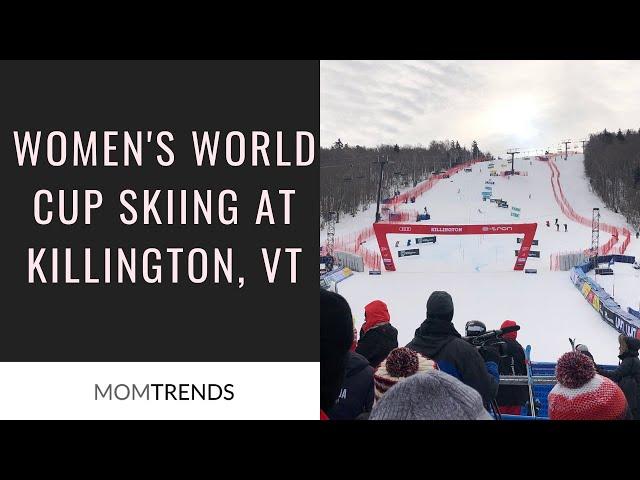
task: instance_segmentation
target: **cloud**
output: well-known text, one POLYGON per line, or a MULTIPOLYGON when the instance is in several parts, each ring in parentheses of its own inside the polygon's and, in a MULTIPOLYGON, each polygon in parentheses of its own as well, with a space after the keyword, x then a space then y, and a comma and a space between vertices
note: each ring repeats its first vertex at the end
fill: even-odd
POLYGON ((605 128, 611 130, 640 128, 640 61, 321 61, 321 144, 328 147, 339 137, 345 143, 373 146, 383 143, 398 144, 427 144, 432 140, 455 139, 468 146, 476 139, 482 149, 500 153, 511 147, 525 149, 558 147, 558 142, 567 138, 577 141, 605 128))

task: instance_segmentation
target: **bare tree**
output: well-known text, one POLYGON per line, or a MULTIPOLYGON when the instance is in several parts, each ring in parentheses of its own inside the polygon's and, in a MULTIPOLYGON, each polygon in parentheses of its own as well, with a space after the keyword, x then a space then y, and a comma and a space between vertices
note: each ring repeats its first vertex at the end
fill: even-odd
POLYGON ((320 148, 320 201, 321 223, 328 218, 328 212, 333 211, 344 214, 355 215, 359 209, 363 210, 376 201, 379 170, 373 163, 378 158, 388 158, 392 163, 385 167, 382 188, 383 198, 391 197, 396 191, 412 187, 427 179, 431 172, 466 162, 472 158, 481 157, 482 153, 475 142, 475 152, 462 146, 456 141, 432 141, 428 147, 418 146, 380 145, 374 148, 364 147, 359 145, 351 146, 339 139, 329 148, 320 148))

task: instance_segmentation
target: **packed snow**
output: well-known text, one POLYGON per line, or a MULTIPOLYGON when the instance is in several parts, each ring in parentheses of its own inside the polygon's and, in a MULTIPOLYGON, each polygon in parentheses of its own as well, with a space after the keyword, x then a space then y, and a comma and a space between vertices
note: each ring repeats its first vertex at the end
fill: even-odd
MULTIPOLYGON (((436 243, 415 245, 415 235, 388 235, 397 270, 376 277, 361 272, 338 284, 338 290, 350 303, 358 329, 363 322, 364 306, 376 298, 388 303, 392 321, 398 330, 400 346, 408 343, 425 316, 427 298, 433 290, 446 290, 452 295, 455 307, 454 325, 463 334, 466 321, 481 320, 491 329, 498 328, 505 319, 514 319, 522 328, 517 334, 521 344, 532 344, 532 358, 536 361, 553 361, 570 349, 569 336, 588 346, 598 363, 617 363, 617 332, 602 320, 569 279, 569 272, 550 270, 550 255, 559 252, 582 250, 591 247, 591 229, 564 216, 553 195, 550 169, 545 161, 516 159, 514 168, 527 175, 490 177, 486 162, 475 164, 470 172, 462 171, 448 179, 442 179, 431 189, 406 207, 420 211, 426 206, 431 216, 430 224, 538 223, 536 238, 540 244, 531 248, 540 252, 540 258, 528 258, 526 268, 537 268, 539 274, 527 274, 513 270, 517 248, 516 235, 437 236, 436 243), (509 208, 501 208, 487 200, 483 202, 481 193, 489 185, 494 197, 508 201, 509 208), (396 251, 408 248, 419 248, 420 255, 398 258, 396 251), (512 207, 519 208, 520 218, 512 217, 512 207), (554 225, 557 218, 560 229, 554 225)), ((583 155, 576 154, 556 159, 564 195, 575 211, 590 219, 593 207, 600 207, 601 221, 634 231, 622 216, 605 208, 603 203, 590 189, 584 173, 583 155)), ((640 301, 640 272, 629 265, 614 265, 616 299, 623 307, 637 308, 640 301)), ((336 227, 336 238, 371 225, 375 214, 375 204, 353 217, 343 215, 336 227)), ((634 236, 626 253, 640 258, 640 242, 634 236)), ((598 276, 598 281, 611 294, 609 284, 614 278, 598 276)), ((505 159, 494 162, 497 172, 511 167, 505 159)), ((365 245, 369 250, 377 251, 376 238, 370 238, 365 245)), ((600 232, 601 244, 609 240, 609 234, 600 232)), ((320 238, 323 243, 327 232, 320 231, 320 238)))

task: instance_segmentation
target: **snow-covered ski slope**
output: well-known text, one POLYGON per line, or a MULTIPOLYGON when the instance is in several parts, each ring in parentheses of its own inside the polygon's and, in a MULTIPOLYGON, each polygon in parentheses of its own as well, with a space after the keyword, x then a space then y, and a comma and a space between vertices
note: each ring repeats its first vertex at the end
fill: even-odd
MULTIPOLYGON (((521 343, 533 345, 532 355, 535 361, 553 361, 570 348, 568 337, 588 345, 599 363, 616 363, 618 333, 604 322, 570 281, 568 272, 549 271, 550 254, 585 249, 591 245, 591 229, 564 216, 553 194, 550 167, 533 156, 531 160, 516 159, 515 169, 528 175, 490 178, 486 162, 475 164, 471 173, 462 172, 441 181, 407 207, 421 211, 427 206, 433 224, 538 223, 536 238, 540 244, 531 248, 541 252, 541 259, 528 258, 527 268, 538 268, 538 275, 512 271, 518 246, 515 235, 447 236, 439 235, 435 244, 419 245, 420 255, 398 258, 397 251, 406 248, 407 239, 412 239, 411 248, 416 248, 414 235, 389 235, 389 241, 398 270, 377 276, 359 274, 339 284, 339 292, 350 302, 358 328, 363 322, 364 305, 376 298, 389 304, 392 321, 398 329, 400 345, 406 344, 425 316, 426 300, 433 290, 445 290, 452 294, 455 306, 454 324, 461 333, 467 320, 482 320, 489 329, 497 328, 504 319, 515 319, 522 327, 519 336, 521 343), (494 198, 501 198, 509 202, 509 208, 500 208, 494 203, 483 201, 481 191, 491 185, 494 198), (520 209, 520 218, 511 217, 512 205, 520 209), (559 232, 554 225, 556 217, 561 226, 559 232)), ((575 212, 590 219, 593 207, 600 207, 602 222, 631 229, 622 216, 608 210, 597 196, 591 192, 585 177, 582 154, 554 160, 560 172, 563 193, 575 212)), ((632 273, 616 278, 616 293, 625 292, 618 301, 623 306, 637 307, 640 300, 640 275, 632 273)), ((354 217, 344 216, 336 227, 336 236, 345 235, 371 225, 376 209, 372 206, 354 217)), ((634 236, 626 253, 640 257, 640 243, 634 236)), ((507 160, 493 162, 498 171, 510 168, 507 160)), ((366 242, 367 249, 378 250, 375 237, 366 242)), ((610 239, 609 233, 601 232, 601 244, 610 239)), ((322 242, 326 232, 321 232, 322 242)))

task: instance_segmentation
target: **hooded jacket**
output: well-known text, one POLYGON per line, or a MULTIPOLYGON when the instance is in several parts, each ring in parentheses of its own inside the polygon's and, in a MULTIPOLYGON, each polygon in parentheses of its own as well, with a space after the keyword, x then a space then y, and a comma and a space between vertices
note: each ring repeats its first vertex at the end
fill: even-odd
POLYGON ((328 416, 333 420, 353 420, 363 413, 371 410, 374 399, 374 381, 373 376, 374 370, 370 365, 366 358, 354 352, 349 352, 346 367, 345 378, 340 391, 336 405, 328 412, 328 416))
POLYGON ((628 350, 619 355, 620 363, 617 369, 611 372, 606 372, 598 369, 598 373, 615 381, 624 393, 631 412, 634 419, 640 420, 640 361, 639 357, 640 343, 640 339, 625 336, 624 340, 627 346, 628 350))
POLYGON ((366 358, 372 367, 376 368, 387 356, 393 349, 398 347, 397 335, 398 335, 397 329, 390 324, 390 316, 386 304, 378 299, 365 306, 365 322, 360 331, 360 338, 355 351, 366 358))
POLYGON ((483 402, 487 405, 495 398, 498 388, 498 381, 489 373, 482 357, 476 348, 462 339, 449 318, 428 317, 415 332, 414 339, 405 346, 436 361, 440 370, 453 376, 474 389, 482 396, 483 402))

